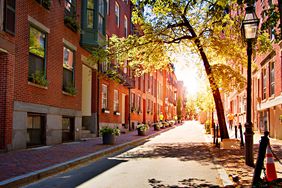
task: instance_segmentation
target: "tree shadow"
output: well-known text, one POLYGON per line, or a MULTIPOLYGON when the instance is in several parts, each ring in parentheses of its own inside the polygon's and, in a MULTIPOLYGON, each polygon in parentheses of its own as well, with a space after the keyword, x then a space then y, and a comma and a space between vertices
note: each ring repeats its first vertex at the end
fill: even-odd
POLYGON ((171 144, 166 143, 162 144, 152 144, 144 146, 137 150, 132 150, 127 152, 119 157, 122 158, 155 158, 176 158, 180 160, 181 161, 195 161, 199 162, 204 165, 209 163, 210 165, 211 161, 212 155, 210 152, 210 146, 205 143, 177 143, 171 144))
POLYGON ((151 179, 148 180, 148 181, 151 187, 156 188, 192 188, 190 187, 197 188, 219 188, 219 186, 218 185, 214 185, 211 183, 203 179, 193 178, 184 179, 177 182, 182 185, 170 185, 162 183, 162 181, 161 180, 157 180, 154 178, 151 179))

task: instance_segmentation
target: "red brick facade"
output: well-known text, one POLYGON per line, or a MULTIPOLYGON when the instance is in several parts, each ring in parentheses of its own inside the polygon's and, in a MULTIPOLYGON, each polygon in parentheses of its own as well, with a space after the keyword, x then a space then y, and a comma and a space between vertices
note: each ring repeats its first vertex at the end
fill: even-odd
MULTIPOLYGON (((281 41, 277 44, 273 43, 273 49, 267 52, 262 54, 258 53, 254 53, 253 57, 253 61, 256 65, 256 67, 252 72, 252 121, 254 130, 259 131, 262 133, 265 131, 269 131, 272 138, 282 139, 282 127, 281 129, 282 121, 282 58, 282 45, 281 41), (273 73, 271 73, 273 62, 274 64, 273 73), (274 92, 272 92, 271 86, 274 87, 274 92), (271 84, 271 77, 274 79, 271 84)), ((241 93, 234 93, 229 96, 226 101, 226 109, 229 109, 232 113, 236 114, 237 123, 241 123, 244 124, 246 120, 246 90, 241 93)), ((256 13, 259 18, 261 18, 261 14, 263 10, 269 7, 268 1, 256 1, 256 13)), ((276 4, 279 2, 275 0, 271 3, 276 4)), ((246 75, 246 69, 241 73, 246 75)))
MULTIPOLYGON (((163 98, 160 98, 157 91, 157 83, 166 82, 166 76, 159 73, 147 74, 140 78, 135 78, 136 81, 139 80, 140 86, 135 85, 135 89, 124 84, 120 84, 105 77, 100 77, 93 65, 89 65, 85 60, 90 54, 85 47, 80 44, 83 33, 82 31, 73 32, 64 22, 65 12, 65 1, 50 1, 52 5, 48 8, 44 7, 35 0, 27 0, 23 1, 16 1, 16 18, 15 25, 16 31, 14 36, 0 30, 0 143, 0 150, 13 150, 26 148, 31 136, 28 131, 33 128, 28 127, 33 120, 31 116, 40 114, 44 123, 43 132, 40 139, 44 139, 42 145, 48 145, 57 144, 63 142, 63 125, 62 118, 72 118, 74 126, 73 140, 79 140, 85 122, 93 121, 97 124, 92 128, 92 132, 98 131, 100 125, 111 125, 127 128, 130 121, 135 123, 148 122, 154 122, 158 120, 158 104, 163 109, 164 94, 162 94, 163 98), (30 42, 30 27, 34 27, 41 32, 46 34, 46 52, 45 50, 46 58, 46 77, 49 83, 47 87, 41 86, 28 81, 30 56, 29 52, 30 42), (74 81, 77 92, 74 96, 63 91, 63 78, 64 46, 71 47, 74 54, 74 81), (88 67, 91 72, 91 88, 90 93, 91 102, 90 111, 91 115, 83 115, 82 101, 85 100, 82 93, 84 88, 82 83, 84 66, 88 67), (130 93, 139 94, 141 98, 141 106, 140 113, 134 112, 130 112, 130 93), (108 108, 111 113, 102 113, 102 84, 107 85, 108 91, 108 108), (119 106, 118 111, 123 114, 114 114, 114 90, 118 90, 118 100, 119 106), (151 110, 147 112, 147 105, 149 99, 152 104, 151 110), (150 85, 148 88, 149 80, 150 76, 150 85)), ((125 16, 127 19, 127 33, 131 34, 131 6, 129 1, 115 0, 117 1, 110 1, 109 10, 107 17, 106 33, 109 37, 115 34, 121 37, 126 36, 125 23, 125 16), (115 9, 117 3, 119 7, 119 27, 116 23, 115 9)), ((81 19, 82 0, 76 0, 76 20, 80 26, 82 18, 81 19)), ((158 87, 165 87, 169 84, 160 84, 158 87)), ((129 69, 127 73, 123 72, 122 76, 129 75, 129 69)), ((176 111, 170 110, 170 117, 176 111)), ((160 91, 165 89, 159 88, 160 91)), ((172 86, 170 90, 174 90, 172 86)))

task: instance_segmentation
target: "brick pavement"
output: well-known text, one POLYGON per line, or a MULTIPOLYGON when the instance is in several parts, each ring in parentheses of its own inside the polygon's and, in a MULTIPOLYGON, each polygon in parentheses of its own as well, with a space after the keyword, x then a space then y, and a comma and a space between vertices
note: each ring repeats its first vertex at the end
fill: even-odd
POLYGON ((60 144, 51 146, 46 146, 38 148, 27 149, 23 150, 13 151, 6 153, 0 153, 0 188, 1 186, 1 181, 37 171, 63 163, 67 161, 74 160, 78 158, 104 150, 110 150, 114 147, 135 141, 142 140, 158 134, 164 131, 169 130, 169 128, 163 129, 159 131, 154 131, 152 126, 147 133, 147 137, 138 136, 136 131, 129 132, 116 137, 116 145, 103 145, 100 137, 95 138, 84 141, 73 142, 60 144))
MULTIPOLYGON (((244 148, 232 149, 221 149, 214 147, 211 143, 210 148, 210 149, 217 163, 225 169, 231 180, 231 176, 236 176, 240 177, 238 182, 234 182, 234 187, 250 187, 252 183, 254 168, 245 165, 245 159, 244 148)), ((272 148, 273 151, 282 162, 282 140, 270 139, 270 144, 272 148)), ((262 135, 256 132, 254 135, 254 162, 256 162, 257 158, 258 150, 259 146, 259 142, 262 135)), ((278 178, 282 178, 282 165, 276 160, 275 159, 275 164, 277 175, 278 178)), ((230 136, 231 138, 235 135, 231 132, 230 136)), ((211 139, 210 135, 208 139, 211 139)))

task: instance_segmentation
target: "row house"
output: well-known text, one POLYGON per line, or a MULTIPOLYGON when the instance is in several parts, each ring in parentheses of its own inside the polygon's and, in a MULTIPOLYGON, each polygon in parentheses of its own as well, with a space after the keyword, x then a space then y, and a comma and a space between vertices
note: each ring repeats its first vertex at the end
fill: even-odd
MULTIPOLYGON (((282 45, 281 41, 278 43, 274 43, 274 36, 272 32, 274 28, 269 28, 269 34, 270 38, 273 42, 272 45, 273 49, 265 53, 254 53, 253 57, 253 61, 256 66, 252 71, 252 121, 254 130, 258 131, 262 133, 265 131, 269 131, 272 138, 282 139, 282 62, 281 58, 282 56, 282 45)), ((226 97, 225 109, 235 114, 236 121, 244 124, 246 120, 246 98, 247 94, 245 90, 240 93, 235 92, 226 97)), ((262 11, 269 8, 272 4, 276 4, 279 2, 276 0, 272 0, 268 1, 264 0, 258 0, 255 5, 256 9, 256 13, 260 19, 260 23, 263 23, 262 11)), ((242 68, 241 73, 246 75, 246 69, 242 68)))
POLYGON ((186 112, 186 105, 187 101, 186 92, 186 88, 184 86, 184 82, 182 81, 177 81, 177 107, 180 112, 181 113, 177 112, 178 119, 181 118, 181 119, 185 119, 187 115, 186 112), (179 104, 179 108, 178 106, 179 104))
POLYGON ((125 37, 132 33, 131 14, 131 6, 130 1, 124 0, 63 0, 59 1, 43 0, 26 0, 22 1, 10 0, 0 0, 0 120, 0 151, 6 151, 48 145, 58 144, 64 142, 79 140, 85 137, 99 136, 99 129, 104 126, 115 126, 125 131, 134 129, 138 123, 144 122, 149 123, 157 121, 161 111, 171 118, 175 113, 174 100, 168 100, 170 94, 175 93, 176 89, 173 83, 177 82, 174 73, 168 73, 164 71, 149 73, 134 79, 132 73, 127 67, 127 62, 123 62, 124 66, 117 66, 117 60, 108 63, 102 62, 96 64, 89 60, 93 48, 100 45, 115 33, 120 37, 125 37), (118 81, 111 79, 112 75, 108 70, 117 72, 118 81), (168 105, 174 110, 164 109, 168 105), (166 79, 171 75, 173 82, 166 79), (169 87, 168 92, 163 87, 169 87))
MULTIPOLYGON (((273 49, 263 54, 257 54, 254 56, 254 60, 258 68, 253 71, 252 81, 253 89, 252 87, 253 97, 253 121, 257 123, 253 126, 262 133, 266 130, 270 132, 270 137, 282 139, 282 59, 281 61, 282 53, 282 42, 280 42, 272 45, 273 49)), ((257 15, 262 15, 262 10, 269 8, 273 4, 278 4, 278 0, 273 0, 265 1, 261 0, 256 3, 256 11, 257 15)), ((274 28, 269 28, 269 34, 272 41, 274 40, 274 36, 272 32, 274 28)), ((261 22, 264 20, 261 18, 261 22)))

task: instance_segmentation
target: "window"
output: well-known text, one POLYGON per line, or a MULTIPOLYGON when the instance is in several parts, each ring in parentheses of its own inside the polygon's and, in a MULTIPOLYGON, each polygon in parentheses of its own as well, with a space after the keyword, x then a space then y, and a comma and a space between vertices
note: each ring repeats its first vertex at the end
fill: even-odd
POLYGON ((101 71, 104 73, 106 73, 109 68, 109 66, 107 62, 102 62, 101 65, 101 71))
POLYGON ((3 29, 4 23, 3 24, 4 20, 4 0, 0 0, 0 31, 4 30, 3 29))
POLYGON ((274 95, 275 91, 275 69, 274 71, 275 64, 276 63, 272 62, 270 64, 269 70, 270 68, 270 79, 269 77, 270 85, 270 96, 274 95))
POLYGON ((14 0, 6 0, 5 3, 5 9, 4 13, 5 11, 4 23, 4 27, 5 31, 11 34, 15 34, 15 11, 16 1, 14 0))
POLYGON ((263 91, 262 92, 262 99, 266 99, 266 86, 267 80, 266 82, 267 79, 266 74, 266 70, 265 67, 262 71, 262 75, 263 79, 262 86, 263 91))
POLYGON ((116 20, 116 24, 119 28, 120 22, 120 11, 119 6, 117 2, 115 2, 115 14, 116 20))
POLYGON ((29 38, 29 60, 28 79, 30 81, 34 81, 34 76, 36 75, 46 78, 45 70, 46 64, 45 66, 46 54, 46 34, 33 27, 30 27, 29 38))
POLYGON ((126 38, 128 35, 128 21, 126 16, 124 16, 124 32, 126 38))
POLYGON ((41 4, 41 5, 47 9, 49 9, 51 5, 51 0, 36 0, 37 2, 41 4))
POLYGON ((123 67, 123 71, 126 75, 128 71, 127 72, 128 64, 127 60, 125 60, 124 63, 123 67))
POLYGON ((105 29, 104 30, 105 17, 105 13, 104 0, 98 0, 99 5, 98 8, 98 31, 102 34, 103 34, 105 29))
POLYGON ((87 28, 92 29, 93 29, 94 15, 94 0, 88 0, 87 3, 87 28))
POLYGON ((108 16, 110 12, 109 11, 110 5, 109 0, 106 0, 107 6, 107 14, 108 16))
POLYGON ((135 107, 135 94, 133 92, 131 95, 131 102, 130 100, 131 104, 131 108, 134 109, 135 107))
POLYGON ((102 84, 102 109, 107 109, 108 107, 107 100, 108 96, 108 92, 107 85, 102 84))
POLYGON ((65 0, 65 14, 68 16, 74 17, 76 13, 76 0, 65 0))
POLYGON ((275 38, 275 30, 272 26, 271 28, 270 26, 269 31, 270 40, 274 40, 275 38))
POLYGON ((63 91, 69 92, 70 93, 72 89, 73 87, 74 89, 74 66, 73 68, 74 62, 74 52, 70 49, 68 47, 64 47, 63 50, 64 57, 63 66, 63 91))
POLYGON ((119 96, 118 90, 114 90, 114 111, 119 111, 119 97, 118 94, 119 96))
POLYGON ((141 98, 139 94, 137 97, 137 110, 140 111, 141 111, 141 98))
POLYGON ((45 143, 45 118, 44 114, 34 114, 28 113, 27 118, 27 146, 31 147, 33 146, 37 146, 44 145, 45 143))

